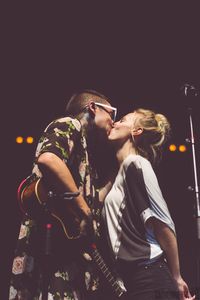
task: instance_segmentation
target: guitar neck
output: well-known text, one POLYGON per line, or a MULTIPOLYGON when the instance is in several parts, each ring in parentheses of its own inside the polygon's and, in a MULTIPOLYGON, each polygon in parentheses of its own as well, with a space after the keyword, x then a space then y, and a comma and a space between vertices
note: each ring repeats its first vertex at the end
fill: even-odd
POLYGON ((94 244, 92 244, 92 248, 91 255, 98 268, 102 273, 110 285, 113 291, 116 295, 117 297, 121 297, 126 291, 126 289, 124 286, 122 281, 118 279, 116 279, 110 271, 101 255, 96 247, 96 245, 94 244))

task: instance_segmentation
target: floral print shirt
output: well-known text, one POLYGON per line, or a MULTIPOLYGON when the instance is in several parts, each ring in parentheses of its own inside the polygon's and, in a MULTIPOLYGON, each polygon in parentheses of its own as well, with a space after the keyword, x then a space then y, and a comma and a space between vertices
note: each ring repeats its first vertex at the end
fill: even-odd
MULTIPOLYGON (((86 136, 79 120, 69 117, 65 117, 52 121, 44 131, 40 139, 36 150, 32 173, 40 177, 42 176, 37 164, 37 160, 40 154, 46 152, 51 152, 55 154, 63 160, 70 170, 80 192, 90 207, 97 222, 97 224, 100 217, 100 208, 95 187, 97 176, 90 162, 90 155, 88 150, 86 136)), ((56 240, 54 258, 50 260, 49 265, 50 270, 53 269, 48 288, 48 299, 84 300, 88 298, 85 295, 85 291, 94 292, 98 289, 99 283, 99 277, 90 260, 86 260, 84 255, 72 256, 75 252, 81 253, 74 241, 65 244, 66 238, 59 232, 59 227, 52 231, 56 240), (71 244, 72 250, 69 256, 69 250, 71 244)), ((10 285, 10 291, 9 300, 28 299, 40 300, 42 293, 42 278, 43 274, 42 267, 44 258, 42 255, 44 238, 42 234, 41 224, 35 220, 32 220, 29 216, 25 215, 21 225, 14 257, 10 285)))
POLYGON ((37 159, 40 154, 46 152, 51 152, 55 154, 63 160, 70 170, 77 186, 80 192, 87 202, 93 211, 94 214, 99 215, 99 209, 96 210, 94 200, 97 195, 95 187, 97 180, 97 175, 95 171, 92 167, 89 156, 86 137, 82 128, 80 121, 74 118, 68 117, 64 117, 54 121, 48 125, 40 139, 36 150, 34 163, 33 172, 40 177, 41 175, 37 165, 37 159))

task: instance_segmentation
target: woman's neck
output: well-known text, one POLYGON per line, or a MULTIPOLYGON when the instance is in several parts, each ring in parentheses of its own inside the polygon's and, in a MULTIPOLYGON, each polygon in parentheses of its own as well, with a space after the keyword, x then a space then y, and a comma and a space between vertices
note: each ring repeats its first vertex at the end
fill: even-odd
POLYGON ((127 156, 131 154, 136 154, 134 155, 138 154, 136 149, 133 146, 132 142, 128 142, 124 144, 123 143, 123 147, 122 145, 119 149, 117 149, 116 153, 116 157, 118 161, 119 165, 121 165, 124 160, 127 156))

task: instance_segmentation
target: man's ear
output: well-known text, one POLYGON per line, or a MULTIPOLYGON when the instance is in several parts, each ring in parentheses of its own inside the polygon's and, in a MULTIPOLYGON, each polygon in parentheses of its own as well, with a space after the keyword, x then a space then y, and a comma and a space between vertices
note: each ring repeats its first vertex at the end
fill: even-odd
POLYGON ((134 129, 133 128, 132 133, 135 137, 137 135, 141 135, 143 131, 143 128, 139 127, 140 128, 134 129))
POLYGON ((94 101, 92 101, 88 103, 88 109, 90 113, 94 116, 96 113, 96 106, 94 101))

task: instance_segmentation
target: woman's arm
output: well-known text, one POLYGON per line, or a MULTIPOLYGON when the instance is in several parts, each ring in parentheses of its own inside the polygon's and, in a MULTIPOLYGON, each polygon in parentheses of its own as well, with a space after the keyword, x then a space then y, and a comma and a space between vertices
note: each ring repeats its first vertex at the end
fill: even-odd
POLYGON ((103 203, 107 194, 108 194, 112 187, 113 181, 111 180, 109 180, 104 186, 100 188, 99 193, 99 201, 103 203))
POLYGON ((103 204, 104 201, 107 195, 111 189, 115 180, 115 179, 117 175, 118 169, 116 168, 115 167, 112 173, 105 184, 99 189, 99 201, 103 204))
POLYGON ((180 295, 180 299, 182 300, 191 299, 189 300, 195 299, 195 296, 192 297, 190 293, 189 289, 187 285, 183 279, 180 272, 180 267, 178 249, 177 241, 176 237, 174 233, 166 224, 155 218, 150 218, 147 222, 146 226, 152 226, 157 240, 158 241, 166 256, 169 268, 172 275, 177 285, 180 295))

